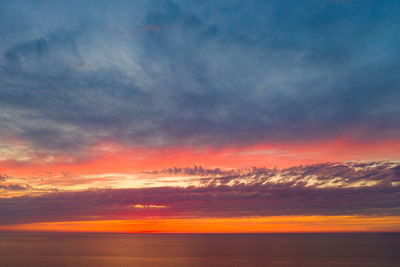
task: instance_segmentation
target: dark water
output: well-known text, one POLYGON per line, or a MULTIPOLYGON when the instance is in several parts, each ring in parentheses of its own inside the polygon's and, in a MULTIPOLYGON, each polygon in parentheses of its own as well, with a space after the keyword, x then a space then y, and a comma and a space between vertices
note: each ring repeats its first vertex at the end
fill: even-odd
POLYGON ((248 234, 78 234, 40 233, 0 233, 0 266, 119 266, 400 266, 400 234, 248 234))

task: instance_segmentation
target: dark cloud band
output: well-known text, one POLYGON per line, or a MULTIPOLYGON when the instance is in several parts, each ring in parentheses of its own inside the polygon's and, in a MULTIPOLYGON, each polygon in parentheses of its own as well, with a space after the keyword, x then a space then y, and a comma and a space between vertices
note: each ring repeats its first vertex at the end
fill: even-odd
POLYGON ((117 219, 172 218, 235 217, 252 216, 299 215, 400 215, 400 165, 396 163, 379 163, 324 164, 295 167, 283 170, 255 169, 245 174, 236 173, 222 174, 212 173, 210 177, 201 177, 198 186, 125 189, 96 189, 79 192, 57 192, 35 197, 26 196, 0 200, 0 224, 12 224, 32 222, 51 221, 117 219))

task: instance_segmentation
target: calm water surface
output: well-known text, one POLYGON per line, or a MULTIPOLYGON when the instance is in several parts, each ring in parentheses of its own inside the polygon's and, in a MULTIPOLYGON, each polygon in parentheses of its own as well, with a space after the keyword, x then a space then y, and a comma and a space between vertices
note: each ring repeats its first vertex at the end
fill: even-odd
POLYGON ((70 234, 48 233, 0 233, 0 266, 113 266, 117 267, 122 266, 400 266, 400 234, 248 234, 70 234))

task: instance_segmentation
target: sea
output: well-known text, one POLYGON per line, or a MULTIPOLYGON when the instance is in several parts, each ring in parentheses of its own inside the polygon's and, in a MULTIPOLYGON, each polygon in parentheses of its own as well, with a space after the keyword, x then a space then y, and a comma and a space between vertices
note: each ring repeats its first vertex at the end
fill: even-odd
POLYGON ((64 233, 20 233, 0 232, 0 266, 39 266, 43 267, 52 266, 97 266, 101 267, 110 266, 114 267, 125 266, 325 266, 400 266, 400 233, 387 233, 303 234, 161 234, 155 233, 133 234, 64 233))

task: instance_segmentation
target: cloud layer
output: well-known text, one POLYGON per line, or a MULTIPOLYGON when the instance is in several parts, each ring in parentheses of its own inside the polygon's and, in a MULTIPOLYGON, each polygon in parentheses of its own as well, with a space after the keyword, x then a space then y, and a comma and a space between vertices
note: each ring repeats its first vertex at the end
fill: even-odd
POLYGON ((78 151, 101 140, 116 140, 122 143, 145 146, 194 144, 219 146, 279 140, 299 141, 320 139, 355 132, 357 137, 370 140, 396 137, 400 128, 399 52, 400 6, 396 1, 308 1, 286 4, 281 1, 231 1, 227 3, 211 1, 122 1, 112 3, 105 1, 87 1, 80 3, 73 1, 1 1, 0 6, 0 116, 0 139, 17 138, 33 147, 37 151, 78 151))
POLYGON ((192 181, 194 185, 183 187, 169 187, 122 189, 95 189, 77 192, 57 192, 36 196, 28 196, 0 199, 0 224, 11 224, 46 221, 58 221, 122 219, 167 218, 239 217, 285 215, 383 215, 400 216, 400 164, 391 162, 377 162, 375 163, 356 163, 336 164, 330 163, 295 167, 281 170, 274 169, 258 168, 248 171, 242 170, 237 172, 212 174, 212 176, 201 176, 192 181))

